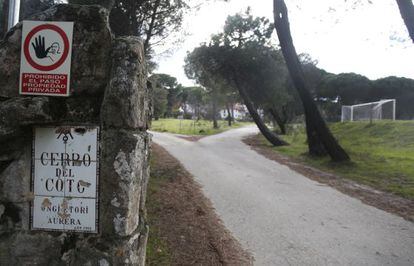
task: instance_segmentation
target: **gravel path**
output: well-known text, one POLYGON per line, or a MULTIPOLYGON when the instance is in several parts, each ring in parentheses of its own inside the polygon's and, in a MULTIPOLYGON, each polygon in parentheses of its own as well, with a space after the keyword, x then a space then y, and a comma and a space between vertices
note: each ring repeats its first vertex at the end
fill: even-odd
POLYGON ((191 142, 170 134, 152 132, 154 136, 153 140, 159 144, 180 161, 202 186, 205 194, 212 202, 214 207, 226 226, 247 250, 251 251, 255 259, 255 265, 414 265, 414 224, 396 216, 364 204, 360 201, 343 194, 330 187, 311 180, 274 161, 269 160, 253 151, 240 140, 244 137, 257 132, 256 127, 245 127, 204 138, 196 142, 191 142))

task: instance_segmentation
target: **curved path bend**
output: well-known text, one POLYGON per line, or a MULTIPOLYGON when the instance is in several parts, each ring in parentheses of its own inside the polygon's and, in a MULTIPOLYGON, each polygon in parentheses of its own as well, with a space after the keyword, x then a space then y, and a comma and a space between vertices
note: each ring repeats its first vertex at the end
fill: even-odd
POLYGON ((209 198, 225 225, 241 243, 243 247, 253 254, 256 265, 414 265, 414 224, 394 215, 364 204, 360 201, 339 192, 332 188, 309 179, 283 165, 266 158, 252 150, 240 140, 244 137, 257 132, 256 127, 244 127, 204 138, 196 142, 191 142, 170 134, 153 132, 153 140, 179 160, 201 185, 205 194, 209 198))

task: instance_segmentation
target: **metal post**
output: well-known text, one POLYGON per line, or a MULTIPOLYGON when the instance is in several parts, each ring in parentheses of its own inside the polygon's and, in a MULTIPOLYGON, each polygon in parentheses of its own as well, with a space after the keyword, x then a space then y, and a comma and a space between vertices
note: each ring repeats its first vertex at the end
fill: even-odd
POLYGON ((381 108, 378 110, 380 111, 379 116, 379 120, 382 120, 382 114, 383 104, 382 104, 377 108, 381 108))
POLYGON ((351 123, 353 120, 353 112, 354 106, 351 106, 351 123))
POLYGON ((395 122, 396 118, 396 101, 394 98, 393 103, 393 119, 395 122))
POLYGON ((369 119, 371 125, 373 121, 373 114, 375 106, 373 106, 370 110, 370 116, 369 119))
POLYGON ((9 0, 9 6, 8 21, 7 30, 9 30, 19 22, 20 6, 20 0, 9 0))

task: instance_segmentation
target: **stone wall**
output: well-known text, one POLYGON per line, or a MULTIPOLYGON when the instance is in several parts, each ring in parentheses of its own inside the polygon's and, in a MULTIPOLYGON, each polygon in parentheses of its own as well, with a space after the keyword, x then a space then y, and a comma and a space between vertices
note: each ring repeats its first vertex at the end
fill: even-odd
POLYGON ((21 23, 14 27, 0 44, 0 265, 143 265, 145 260, 145 250, 148 231, 145 220, 145 196, 147 182, 149 175, 149 153, 150 137, 146 131, 149 118, 149 101, 146 78, 145 60, 141 41, 135 37, 114 38, 109 29, 107 10, 99 6, 59 5, 35 15, 30 20, 74 21, 74 34, 71 73, 71 97, 65 98, 18 96, 21 36, 21 23), (51 125, 62 125, 66 123, 77 123, 99 125, 101 129, 101 145, 99 208, 99 234, 92 234, 31 231, 29 227, 29 208, 34 194, 30 191, 32 126, 51 125))

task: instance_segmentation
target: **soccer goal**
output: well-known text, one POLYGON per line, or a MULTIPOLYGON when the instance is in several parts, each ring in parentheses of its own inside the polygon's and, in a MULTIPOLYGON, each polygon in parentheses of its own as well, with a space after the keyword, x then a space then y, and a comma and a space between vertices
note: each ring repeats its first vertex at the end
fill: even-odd
POLYGON ((368 121, 377 120, 382 120, 384 119, 395 120, 396 108, 396 99, 385 99, 380 101, 347 106, 342 106, 342 110, 341 119, 342 122, 347 121, 359 121, 370 120, 368 121))

